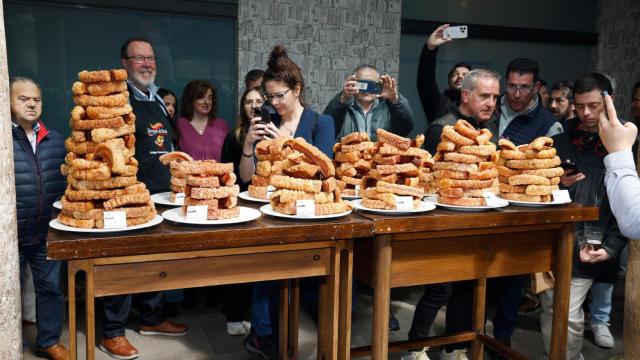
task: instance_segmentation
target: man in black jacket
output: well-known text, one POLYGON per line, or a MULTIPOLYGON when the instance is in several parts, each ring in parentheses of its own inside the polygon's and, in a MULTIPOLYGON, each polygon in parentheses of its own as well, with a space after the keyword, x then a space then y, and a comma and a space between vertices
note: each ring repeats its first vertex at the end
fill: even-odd
POLYGON ((449 27, 449 24, 444 24, 437 28, 428 38, 422 50, 420 57, 417 74, 417 86, 418 92, 427 120, 427 125, 431 124, 437 119, 445 115, 455 108, 455 103, 460 101, 462 80, 467 73, 472 69, 471 65, 464 63, 458 63, 453 66, 448 74, 448 88, 442 93, 440 93, 436 79, 436 60, 438 51, 438 47, 452 40, 444 37, 444 30, 449 27))
MULTIPOLYGON (((608 154, 599 136, 598 123, 602 112, 606 111, 602 94, 603 90, 612 95, 612 87, 608 78, 598 73, 588 73, 576 80, 574 87, 574 96, 577 118, 568 120, 563 134, 554 137, 554 142, 559 156, 563 162, 569 161, 577 165, 578 171, 566 170, 561 179, 561 184, 568 189, 574 202, 599 206, 599 220, 592 223, 578 223, 576 227, 577 233, 574 253, 569 312, 569 320, 566 359, 571 360, 583 359, 581 352, 584 328, 584 317, 582 305, 594 281, 611 284, 611 292, 617 279, 619 256, 627 241, 620 231, 616 220, 611 211, 604 184, 604 157, 608 154), (584 232, 594 228, 601 237, 591 240, 601 240, 601 245, 594 249, 579 245, 582 239, 588 237, 584 232)), ((545 350, 548 356, 550 344, 553 298, 553 289, 540 294, 542 310, 540 318, 545 350)), ((591 325, 595 339, 607 333, 612 347, 613 341, 607 324, 599 321, 592 316, 591 325)))
POLYGON ((46 246, 48 223, 51 217, 53 202, 63 194, 67 183, 59 170, 66 154, 63 135, 52 129, 47 129, 40 118, 42 111, 41 89, 33 79, 18 77, 10 81, 10 105, 13 128, 13 146, 16 188, 16 196, 18 227, 19 255, 21 275, 28 261, 32 272, 36 293, 37 343, 38 351, 52 359, 68 359, 68 351, 59 341, 64 319, 64 298, 60 289, 60 262, 46 259, 46 246))

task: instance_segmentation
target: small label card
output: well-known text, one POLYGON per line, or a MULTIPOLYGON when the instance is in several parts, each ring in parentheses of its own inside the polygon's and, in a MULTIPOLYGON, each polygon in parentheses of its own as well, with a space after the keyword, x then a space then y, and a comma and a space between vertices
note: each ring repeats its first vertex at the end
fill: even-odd
POLYGON ((396 209, 396 210, 405 211, 412 211, 413 209, 413 197, 411 196, 399 196, 395 195, 396 209))
POLYGON ((571 202, 571 199, 568 190, 553 190, 552 193, 554 202, 565 203, 571 202))
POLYGON ((268 185, 266 191, 267 191, 266 193, 267 199, 271 199, 270 198, 272 194, 276 189, 274 186, 268 185))
POLYGON ((127 227, 126 212, 124 211, 106 211, 103 213, 104 229, 121 229, 127 227))
POLYGON ((494 207, 495 206, 500 206, 503 202, 499 199, 498 199, 495 193, 491 191, 484 191, 483 194, 486 204, 486 206, 494 207))
POLYGON ((355 185, 355 196, 359 196, 360 194, 360 185, 355 185))
POLYGON ((185 199, 185 194, 181 192, 180 193, 176 193, 175 198, 175 203, 178 204, 183 204, 185 199))
POLYGON ((314 200, 296 200, 296 214, 299 216, 315 216, 315 204, 314 200))
POLYGON ((194 206, 188 206, 187 209, 186 216, 186 220, 191 221, 205 221, 207 220, 208 210, 208 205, 198 205, 194 206))

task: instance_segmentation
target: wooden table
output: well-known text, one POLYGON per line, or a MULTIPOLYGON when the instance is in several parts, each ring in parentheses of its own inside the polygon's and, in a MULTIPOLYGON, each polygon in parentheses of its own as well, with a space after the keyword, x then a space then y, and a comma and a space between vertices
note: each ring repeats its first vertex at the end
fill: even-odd
POLYGON ((354 271, 357 277, 374 287, 374 300, 372 334, 372 346, 351 350, 351 357, 371 355, 374 360, 387 359, 389 350, 398 351, 425 346, 435 346, 459 342, 472 341, 473 359, 482 359, 483 343, 513 359, 524 358, 484 334, 486 282, 487 278, 554 270, 556 282, 554 302, 553 334, 551 348, 551 359, 556 360, 564 359, 565 355, 568 320, 568 308, 574 235, 573 222, 596 220, 598 216, 597 208, 570 204, 557 207, 529 208, 512 206, 487 212, 465 213, 437 209, 422 215, 410 216, 381 216, 364 212, 360 213, 374 221, 374 241, 354 241, 354 271), (388 325, 391 288, 455 281, 475 280, 472 331, 453 335, 433 338, 423 341, 388 344, 388 325))
MULTIPOLYGON (((63 232, 51 229, 48 236, 48 258, 68 261, 69 311, 69 329, 72 360, 77 357, 77 341, 75 288, 76 274, 81 271, 86 272, 86 297, 87 359, 95 359, 95 320, 94 297, 184 288, 271 280, 294 279, 315 276, 321 277, 318 343, 318 359, 336 359, 339 347, 348 353, 349 345, 338 342, 346 337, 338 331, 351 321, 338 315, 351 306, 338 298, 341 290, 350 294, 351 273, 340 273, 340 268, 352 269, 352 238, 372 238, 372 221, 355 214, 346 217, 320 221, 288 221, 265 215, 251 222, 225 226, 195 226, 173 223, 166 221, 155 227, 138 231, 109 234, 87 234, 63 232)), ((287 311, 281 311, 280 340, 281 358, 296 357, 297 331, 292 331, 287 342, 287 311), (282 351, 288 344, 292 348, 291 352, 282 351)), ((281 304, 289 304, 286 287, 282 287, 281 304)), ((290 330, 296 330, 298 320, 294 320, 290 330)))

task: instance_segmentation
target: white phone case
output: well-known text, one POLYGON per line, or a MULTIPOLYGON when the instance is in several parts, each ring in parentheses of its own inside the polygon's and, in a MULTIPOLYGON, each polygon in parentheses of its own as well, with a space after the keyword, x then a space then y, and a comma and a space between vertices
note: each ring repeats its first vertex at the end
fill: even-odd
POLYGON ((454 39, 463 38, 467 38, 468 36, 468 30, 467 26, 463 25, 461 26, 457 26, 449 27, 444 30, 444 34, 443 34, 445 38, 454 39))

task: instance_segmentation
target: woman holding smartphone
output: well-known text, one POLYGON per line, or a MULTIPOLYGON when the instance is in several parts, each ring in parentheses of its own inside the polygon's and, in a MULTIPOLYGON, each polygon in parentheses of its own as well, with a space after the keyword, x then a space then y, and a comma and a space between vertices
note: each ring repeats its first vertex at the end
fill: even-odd
MULTIPOLYGON (((275 113, 270 114, 270 122, 263 124, 252 118, 252 126, 257 136, 261 139, 283 137, 302 137, 309 143, 315 146, 332 159, 335 133, 333 118, 329 115, 320 115, 305 104, 303 99, 304 83, 301 69, 288 56, 285 48, 279 45, 273 48, 268 63, 268 68, 263 77, 262 86, 265 98, 273 108, 275 113)), ((277 313, 277 299, 278 281, 272 281, 255 283, 253 293, 251 311, 251 333, 245 338, 243 345, 248 352, 264 359, 277 359, 278 340, 276 336, 278 316, 271 318, 270 314, 277 313)), ((307 287, 312 295, 305 304, 311 303, 312 315, 317 315, 317 293, 317 281, 312 280, 302 282, 303 292, 307 287)), ((253 156, 253 150, 250 154, 244 152, 242 156, 253 156)))

